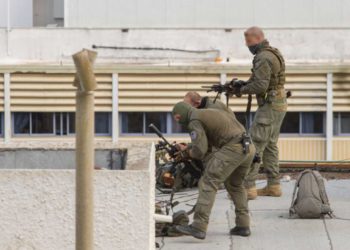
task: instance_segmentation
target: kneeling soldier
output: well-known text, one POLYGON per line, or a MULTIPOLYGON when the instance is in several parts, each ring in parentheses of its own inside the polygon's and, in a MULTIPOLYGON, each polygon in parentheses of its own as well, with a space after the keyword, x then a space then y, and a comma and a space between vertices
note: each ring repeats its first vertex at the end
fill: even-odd
POLYGON ((188 128, 192 142, 187 146, 178 144, 183 156, 203 160, 206 167, 203 175, 199 183, 199 194, 195 209, 194 219, 192 225, 188 226, 181 226, 175 227, 178 231, 186 235, 191 235, 196 238, 201 239, 205 238, 210 215, 218 188, 223 182, 227 190, 231 196, 235 206, 236 218, 236 226, 229 232, 233 235, 250 236, 250 224, 248 210, 247 194, 243 184, 251 163, 255 154, 255 147, 251 144, 242 143, 242 139, 245 135, 245 130, 238 122, 236 125, 235 121, 229 113, 215 109, 196 109, 184 102, 179 102, 174 106, 173 111, 174 119, 182 125, 188 128), (211 151, 212 146, 216 148, 215 152, 211 151))

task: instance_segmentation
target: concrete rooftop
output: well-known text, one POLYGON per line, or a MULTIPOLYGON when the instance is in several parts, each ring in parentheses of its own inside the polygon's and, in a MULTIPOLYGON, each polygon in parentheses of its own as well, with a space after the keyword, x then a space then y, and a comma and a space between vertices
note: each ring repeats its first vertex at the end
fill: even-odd
MULTIPOLYGON (((251 218, 251 226, 252 234, 249 238, 235 237, 228 235, 229 229, 234 226, 234 207, 232 202, 227 198, 227 194, 225 190, 219 190, 210 220, 209 228, 207 234, 207 238, 203 241, 186 236, 173 238, 168 237, 164 238, 164 246, 160 249, 165 250, 195 250, 199 249, 204 250, 254 250, 284 250, 288 249, 308 250, 312 249, 319 250, 343 250, 350 249, 350 220, 328 219, 288 219, 288 211, 290 204, 295 181, 282 182, 284 192, 282 198, 261 197, 249 203, 251 218)), ((333 180, 325 182, 332 208, 337 216, 350 219, 350 180, 333 180)), ((183 209, 189 210, 191 208, 185 204, 193 205, 196 201, 197 193, 196 189, 185 193, 178 193, 174 199, 184 203, 175 207, 175 211, 183 209)), ((265 181, 259 181, 258 188, 265 185, 265 181)), ((157 237, 157 241, 162 246, 162 239, 157 237)), ((157 199, 165 199, 165 196, 157 199)))

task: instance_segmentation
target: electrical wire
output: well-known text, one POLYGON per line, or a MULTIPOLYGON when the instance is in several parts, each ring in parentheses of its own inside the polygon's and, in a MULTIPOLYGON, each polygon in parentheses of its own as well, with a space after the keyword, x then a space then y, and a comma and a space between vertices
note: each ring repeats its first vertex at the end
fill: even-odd
POLYGON ((106 46, 92 45, 92 48, 95 49, 105 49, 124 50, 137 50, 150 51, 154 50, 163 51, 173 51, 177 52, 194 53, 200 54, 209 53, 220 53, 220 50, 216 49, 202 50, 194 50, 182 49, 172 48, 152 47, 138 47, 118 46, 106 46))

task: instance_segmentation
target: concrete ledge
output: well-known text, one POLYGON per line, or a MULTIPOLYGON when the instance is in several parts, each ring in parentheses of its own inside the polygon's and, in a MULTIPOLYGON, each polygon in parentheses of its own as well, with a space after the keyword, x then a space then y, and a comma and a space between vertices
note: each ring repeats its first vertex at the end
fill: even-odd
MULTIPOLYGON (((75 221, 75 171, 71 170, 0 170, 0 231, 0 249, 22 249, 51 250, 74 249, 75 221)), ((154 245, 154 224, 153 220, 154 206, 154 175, 152 167, 152 161, 147 170, 127 171, 113 171, 105 170, 95 171, 95 249, 120 249, 127 250, 152 249, 154 245)))

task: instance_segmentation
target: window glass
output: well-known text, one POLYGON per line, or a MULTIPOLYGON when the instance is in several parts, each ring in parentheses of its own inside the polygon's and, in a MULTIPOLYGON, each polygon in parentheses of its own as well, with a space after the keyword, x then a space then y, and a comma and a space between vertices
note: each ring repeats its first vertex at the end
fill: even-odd
POLYGON ((143 113, 141 112, 125 112, 127 113, 122 113, 122 133, 143 133, 143 113))
POLYGON ((342 113, 340 114, 341 116, 341 123, 340 125, 341 129, 341 133, 346 134, 350 134, 350 113, 342 113))
POLYGON ((96 113, 95 114, 95 133, 98 134, 110 134, 110 116, 108 112, 98 112, 96 113))
POLYGON ((281 133, 297 134, 301 131, 299 131, 299 127, 300 117, 298 112, 287 112, 282 124, 281 129, 281 133))
POLYGON ((14 133, 17 134, 29 134, 30 132, 30 113, 18 112, 17 112, 13 114, 14 118, 14 133))
POLYGON ((333 116, 333 134, 335 135, 339 135, 340 133, 340 128, 339 124, 340 122, 339 115, 341 114, 337 113, 334 113, 333 116))
POLYGON ((55 134, 57 135, 61 135, 61 115, 63 114, 59 113, 55 113, 55 131, 56 129, 55 134))
POLYGON ((32 113, 32 133, 35 134, 53 134, 54 132, 53 117, 53 113, 32 113))
POLYGON ((70 134, 74 134, 75 132, 75 113, 68 113, 69 127, 69 132, 70 134))
POLYGON ((302 115, 302 133, 307 134, 311 134, 315 133, 317 134, 321 134, 325 131, 323 131, 324 124, 323 117, 323 113, 321 112, 303 112, 302 115))
POLYGON ((145 112, 146 125, 146 129, 145 127, 146 133, 153 133, 153 132, 149 127, 149 126, 151 123, 155 125, 162 133, 166 133, 167 131, 167 113, 161 112, 147 112, 146 114, 145 112))

